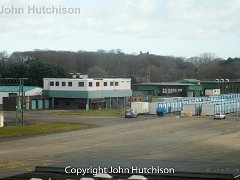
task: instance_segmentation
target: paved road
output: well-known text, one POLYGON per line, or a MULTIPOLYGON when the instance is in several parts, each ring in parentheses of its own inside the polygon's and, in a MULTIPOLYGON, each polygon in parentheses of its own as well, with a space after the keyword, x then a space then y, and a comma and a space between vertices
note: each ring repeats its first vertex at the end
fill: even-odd
POLYGON ((45 165, 63 163, 70 160, 87 157, 105 158, 103 157, 133 159, 141 159, 167 161, 187 162, 200 163, 208 163, 225 164, 227 169, 229 164, 240 169, 240 154, 240 145, 239 141, 240 135, 240 121, 232 120, 215 120, 208 118, 204 119, 198 118, 187 118, 185 119, 173 117, 164 117, 166 118, 153 119, 116 124, 97 128, 57 134, 48 135, 30 138, 7 141, 0 142, 0 177, 3 177, 28 171, 33 170, 36 165, 45 165))

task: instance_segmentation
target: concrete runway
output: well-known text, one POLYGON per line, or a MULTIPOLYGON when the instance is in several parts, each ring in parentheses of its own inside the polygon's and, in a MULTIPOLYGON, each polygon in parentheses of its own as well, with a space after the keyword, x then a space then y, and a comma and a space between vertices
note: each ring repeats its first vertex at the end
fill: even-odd
POLYGON ((181 170, 189 170, 190 167, 197 166, 193 168, 203 170, 209 166, 213 170, 219 167, 225 169, 225 173, 232 173, 233 170, 236 175, 238 170, 240 175, 240 122, 235 119, 215 120, 211 118, 200 118, 196 117, 186 118, 178 118, 174 117, 154 118, 145 118, 139 121, 135 120, 122 123, 117 123, 118 120, 113 117, 108 120, 114 123, 96 128, 71 132, 47 135, 29 138, 18 139, 0 142, 0 178, 25 172, 33 170, 35 166, 61 164, 63 167, 66 162, 72 162, 75 160, 83 158, 115 158, 137 160, 137 159, 146 160, 152 160, 166 163, 161 165, 170 165, 166 162, 178 162, 175 168, 179 168, 182 162, 181 170), (186 166, 186 162, 191 163, 186 166))

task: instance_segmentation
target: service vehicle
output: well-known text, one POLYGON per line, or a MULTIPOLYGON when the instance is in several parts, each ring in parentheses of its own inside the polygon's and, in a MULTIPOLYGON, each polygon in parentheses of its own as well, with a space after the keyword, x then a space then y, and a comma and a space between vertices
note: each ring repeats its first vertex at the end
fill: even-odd
POLYGON ((214 115, 214 119, 225 119, 226 115, 225 114, 217 113, 214 115))

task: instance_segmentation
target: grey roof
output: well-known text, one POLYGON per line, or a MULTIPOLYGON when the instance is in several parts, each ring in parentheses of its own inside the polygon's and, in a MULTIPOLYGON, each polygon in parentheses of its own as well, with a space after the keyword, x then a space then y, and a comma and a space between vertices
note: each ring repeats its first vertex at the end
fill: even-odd
MULTIPOLYGON (((19 90, 19 86, 0 86, 0 92, 18 92, 19 90)), ((23 89, 24 92, 26 92, 39 87, 35 86, 24 86, 23 89)))
POLYGON ((195 84, 184 83, 172 82, 153 82, 149 83, 142 83, 138 85, 167 85, 172 86, 170 85, 180 86, 184 86, 197 85, 195 84))

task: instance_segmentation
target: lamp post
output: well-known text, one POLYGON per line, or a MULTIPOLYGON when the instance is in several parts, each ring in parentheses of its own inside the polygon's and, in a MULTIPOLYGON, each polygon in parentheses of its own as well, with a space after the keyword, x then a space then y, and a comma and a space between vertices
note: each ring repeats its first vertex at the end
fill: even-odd
POLYGON ((239 115, 239 100, 237 103, 237 115, 236 120, 238 120, 238 115, 239 117, 238 113, 239 115))

